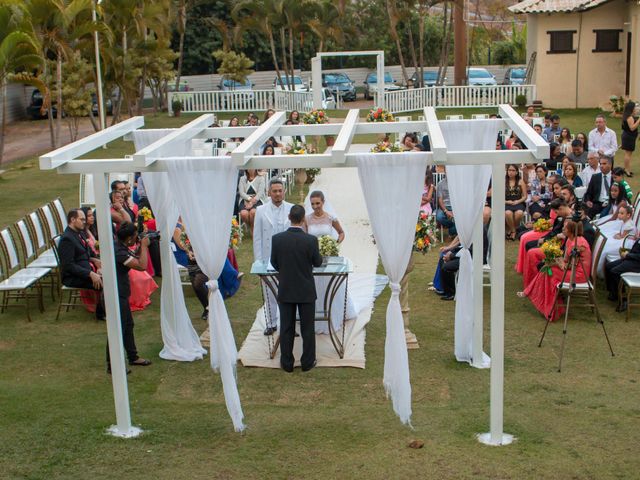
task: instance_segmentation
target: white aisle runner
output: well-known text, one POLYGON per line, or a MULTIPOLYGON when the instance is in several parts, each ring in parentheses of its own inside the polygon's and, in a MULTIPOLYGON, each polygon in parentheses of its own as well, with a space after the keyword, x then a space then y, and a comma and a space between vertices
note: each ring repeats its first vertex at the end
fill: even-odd
MULTIPOLYGON (((345 345, 345 358, 340 359, 331 342, 329 335, 316 334, 316 354, 319 367, 365 367, 365 326, 369 322, 375 297, 380 293, 386 284, 386 277, 376 275, 378 252, 372 241, 370 224, 356 168, 324 168, 311 186, 310 191, 321 190, 334 209, 345 232, 345 239, 340 248, 340 255, 348 258, 353 262, 354 273, 349 276, 349 294, 360 311, 356 319, 347 320, 344 333, 345 345)), ((263 334, 265 326, 264 310, 261 306, 257 312, 253 325, 239 352, 239 358, 244 366, 280 368, 279 351, 274 359, 269 359, 269 342, 263 334)), ((298 366, 302 348, 300 336, 295 338, 294 355, 298 366)))

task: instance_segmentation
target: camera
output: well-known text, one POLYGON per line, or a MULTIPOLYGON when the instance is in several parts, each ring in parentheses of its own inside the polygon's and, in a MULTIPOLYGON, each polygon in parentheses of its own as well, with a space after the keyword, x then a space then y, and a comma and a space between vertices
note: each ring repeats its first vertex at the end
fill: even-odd
POLYGON ((160 238, 160 233, 156 231, 149 231, 145 232, 144 227, 144 220, 142 216, 138 216, 137 223, 137 232, 139 238, 147 237, 151 241, 155 240, 160 238))

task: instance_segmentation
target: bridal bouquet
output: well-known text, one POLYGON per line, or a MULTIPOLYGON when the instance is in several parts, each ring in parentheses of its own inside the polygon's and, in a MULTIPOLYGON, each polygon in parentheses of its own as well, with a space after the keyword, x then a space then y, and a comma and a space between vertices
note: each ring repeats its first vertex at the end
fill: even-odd
POLYGON ((434 215, 429 216, 424 212, 420 212, 417 222, 413 248, 416 251, 425 254, 429 251, 436 242, 436 223, 434 215))
POLYGON ((545 232, 551 230, 552 226, 551 222, 547 219, 543 218, 538 218, 533 225, 533 230, 537 232, 545 232))
POLYGON ((382 153, 401 152, 402 150, 400 147, 393 143, 386 141, 379 141, 370 151, 374 153, 382 153))
POLYGON ((543 272, 550 276, 553 276, 552 267, 557 264, 557 259, 562 257, 563 253, 561 247, 561 241, 555 237, 551 239, 544 242, 541 246, 541 250, 544 255, 544 265, 541 270, 543 272))
POLYGON ((229 248, 237 249, 242 240, 242 231, 236 216, 233 216, 231 222, 231 232, 229 244, 229 248))
POLYGON ((318 109, 314 109, 307 113, 303 116, 302 120, 304 124, 324 124, 329 122, 329 118, 327 114, 322 110, 318 109))
POLYGON ((324 235, 319 237, 318 241, 320 254, 324 257, 334 256, 338 256, 339 252, 339 245, 335 239, 328 235, 324 235))
POLYGON ((367 122, 393 122, 394 118, 392 114, 386 110, 380 107, 370 110, 367 116, 367 122))

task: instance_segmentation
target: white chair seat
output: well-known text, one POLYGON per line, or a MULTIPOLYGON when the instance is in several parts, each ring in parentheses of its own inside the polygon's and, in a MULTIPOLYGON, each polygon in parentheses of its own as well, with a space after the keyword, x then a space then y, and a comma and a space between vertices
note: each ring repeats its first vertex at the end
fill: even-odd
POLYGON ((606 255, 606 262, 612 262, 617 260, 621 258, 619 254, 614 253, 610 253, 606 255))
POLYGON ((55 257, 41 257, 43 256, 37 258, 32 262, 27 265, 27 269, 42 268, 47 268, 52 269, 58 267, 58 263, 55 257))
POLYGON ((37 282, 40 277, 32 276, 25 276, 21 277, 13 275, 0 283, 0 291, 22 290, 31 286, 37 282))
POLYGON ((483 267, 483 272, 486 273, 491 271, 491 267, 490 264, 484 264, 483 267))
MULTIPOLYGON (((585 282, 583 283, 576 283, 575 288, 575 290, 585 290, 593 289, 593 288, 590 283, 591 282, 585 282)), ((566 283, 562 283, 558 284, 558 288, 562 290, 569 290, 570 286, 570 282, 564 282, 566 283)))
POLYGON ((626 285, 631 288, 640 288, 640 273, 628 272, 621 274, 621 278, 626 285))
POLYGON ((51 272, 52 268, 44 268, 25 268, 18 271, 13 274, 10 278, 14 277, 17 278, 29 278, 33 277, 34 278, 39 279, 47 275, 51 272))

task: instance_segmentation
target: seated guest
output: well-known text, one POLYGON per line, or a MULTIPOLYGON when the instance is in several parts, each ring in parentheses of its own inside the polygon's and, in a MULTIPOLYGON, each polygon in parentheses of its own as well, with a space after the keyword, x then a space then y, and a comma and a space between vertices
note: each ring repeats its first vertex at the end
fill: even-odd
POLYGON ((558 168, 558 164, 562 164, 564 157, 565 159, 565 154, 561 152, 559 144, 555 142, 550 142, 550 158, 544 161, 550 171, 556 171, 558 168))
POLYGON ((111 208, 110 206, 111 218, 113 224, 114 224, 116 231, 117 231, 122 223, 129 222, 129 223, 133 222, 134 218, 129 212, 125 206, 124 201, 123 194, 119 191, 112 191, 110 194, 111 208))
POLYGON ((405 151, 423 151, 423 145, 419 142, 417 137, 415 133, 406 133, 402 140, 402 145, 405 151))
POLYGON ((452 210, 450 197, 446 175, 436 186, 437 203, 438 207, 436 214, 436 219, 439 224, 448 229, 448 232, 451 237, 456 235, 454 216, 452 210))
POLYGON ((581 132, 577 134, 576 133, 575 139, 580 141, 582 143, 583 147, 584 150, 588 152, 588 139, 586 134, 582 132, 581 132))
POLYGON ((579 187, 583 186, 582 180, 578 174, 577 169, 575 164, 569 161, 564 167, 563 172, 563 176, 571 186, 575 187, 579 187))
POLYGON ((551 189, 547 183, 547 169, 545 165, 540 164, 536 166, 535 171, 536 177, 529 183, 529 193, 527 201, 529 214, 534 221, 547 215, 547 204, 551 197, 551 189))
POLYGON ((592 218, 604 211, 608 210, 610 186, 612 182, 611 169, 612 166, 610 157, 600 157, 599 163, 600 167, 600 172, 592 175, 583 199, 588 209, 588 216, 592 218))
POLYGON ((613 182, 610 190, 609 205, 608 210, 605 214, 601 214, 600 218, 594 222, 600 229, 603 235, 608 237, 616 233, 619 227, 618 211, 621 206, 628 205, 622 189, 617 182, 613 182))
POLYGON ((85 216, 85 227, 83 231, 84 236, 95 258, 99 258, 97 246, 98 238, 97 226, 95 220, 95 215, 93 210, 89 207, 82 207, 81 209, 85 216))
POLYGON ((428 215, 432 215, 432 201, 435 188, 433 184, 433 174, 430 168, 427 168, 425 175, 425 179, 421 202, 420 210, 428 215))
MULTIPOLYGON (((608 299, 614 301, 618 301, 618 290, 621 274, 629 272, 640 273, 640 239, 637 239, 631 248, 628 252, 623 252, 620 259, 611 262, 607 262, 605 266, 605 280, 608 292, 609 292, 608 299)), ((623 299, 622 304, 618 311, 625 311, 627 308, 626 300, 623 299)))
MULTIPOLYGON (((462 247, 459 245, 453 249, 446 252, 442 258, 441 268, 443 295, 441 296, 441 300, 449 301, 454 300, 456 292, 456 276, 460 267, 460 259, 459 254, 462 247)), ((487 264, 487 260, 488 238, 487 234, 488 230, 488 226, 486 224, 483 229, 483 264, 487 264)), ((473 245, 470 250, 473 257, 473 245)))
MULTIPOLYGON (((84 234, 86 219, 84 212, 80 209, 71 209, 67 215, 68 225, 60 238, 58 249, 62 284, 68 287, 99 291, 102 291, 101 263, 96 254, 92 251, 84 234)), ((99 301, 96 310, 96 319, 104 321, 105 315, 103 301, 99 301)))
POLYGON ((629 202, 633 202, 633 193, 631 188, 624 178, 625 174, 625 169, 621 167, 617 167, 612 169, 612 177, 614 182, 618 183, 624 193, 624 195, 629 202))
POLYGON ((572 150, 572 141, 571 134, 569 129, 564 126, 561 130, 558 140, 559 145, 562 152, 567 156, 572 150))
POLYGON ((516 229, 520 224, 524 215, 525 209, 525 204, 527 197, 527 190, 525 182, 520 176, 519 169, 514 165, 508 165, 505 182, 505 211, 506 233, 506 238, 510 240, 515 240, 516 236, 516 229))
POLYGON ((566 184, 561 187, 560 195, 562 199, 564 199, 567 204, 573 209, 576 201, 575 192, 574 187, 569 184, 566 184))
POLYGON ((449 253, 457 249, 460 244, 460 240, 457 235, 446 247, 441 247, 440 250, 438 263, 433 277, 432 286, 428 289, 435 291, 436 294, 440 295, 444 295, 444 288, 442 276, 442 268, 445 262, 444 257, 449 253))
MULTIPOLYGON (((240 126, 240 122, 238 116, 234 116, 230 119, 229 123, 229 127, 235 127, 240 126)), ((240 143, 244 141, 244 137, 232 137, 227 140, 231 142, 236 142, 240 143)))
POLYGON ((529 163, 521 165, 521 176, 528 188, 537 176, 536 173, 536 163, 529 163))
POLYGON ((247 169, 244 174, 240 179, 238 186, 238 193, 240 198, 239 202, 239 214, 243 223, 249 226, 250 231, 253 232, 253 227, 256 210, 256 208, 267 201, 266 188, 266 181, 264 176, 258 175, 256 169, 247 169))
POLYGON ((177 263, 182 266, 188 267, 189 263, 189 257, 188 253, 190 248, 185 242, 186 240, 186 235, 184 226, 182 222, 182 217, 180 216, 175 226, 171 241, 172 250, 177 263))
POLYGON ((543 130, 543 129, 542 125, 538 124, 537 124, 533 126, 534 131, 539 135, 542 136, 543 130))
POLYGON ((618 223, 620 226, 618 230, 612 235, 607 235, 607 240, 602 251, 597 268, 598 277, 604 277, 605 258, 610 254, 618 254, 621 247, 622 247, 626 237, 628 237, 632 240, 635 240, 638 235, 638 230, 633 220, 633 208, 629 205, 626 204, 621 206, 618 211, 618 223))
MULTIPOLYGON (((195 257, 191 254, 188 269, 191 284, 194 291, 203 308, 203 312, 201 318, 204 320, 208 320, 209 291, 207 285, 209 279, 202 271, 195 260, 195 257)), ((226 257, 222 272, 218 279, 218 287, 223 299, 231 298, 240 287, 243 274, 238 272, 233 266, 228 258, 226 257)))
MULTIPOLYGON (((538 271, 534 281, 530 282, 524 291, 518 292, 518 297, 528 297, 536 308, 544 317, 554 321, 564 312, 563 308, 554 308, 555 293, 558 283, 562 281, 565 268, 569 268, 570 255, 574 248, 580 252, 580 261, 575 264, 575 282, 580 283, 586 282, 590 275, 591 259, 591 249, 589 244, 582 234, 583 223, 570 220, 565 220, 562 233, 565 238, 564 257, 556 259, 556 263, 551 267, 552 275, 548 275, 546 271, 538 271)), ((565 278, 565 282, 571 279, 571 269, 565 278)), ((558 297, 558 306, 562 305, 561 297, 558 297)))
POLYGON ((550 113, 546 113, 543 118, 543 130, 550 127, 551 125, 551 115, 550 113))
POLYGON ((525 120, 526 121, 530 124, 532 124, 534 118, 536 118, 535 115, 535 109, 533 105, 528 105, 527 108, 526 113, 522 115, 525 120))
POLYGON ((560 117, 555 114, 550 117, 550 125, 545 127, 543 131, 543 136, 549 143, 553 142, 557 142, 556 136, 559 138, 562 129, 560 126, 560 117))
POLYGON ((606 126, 606 117, 602 114, 597 114, 595 122, 595 128, 590 131, 588 138, 589 151, 597 152, 601 156, 605 156, 613 158, 618 148, 616 133, 606 126))
POLYGON ((567 155, 570 161, 574 163, 583 165, 583 166, 587 163, 588 153, 589 152, 585 151, 583 143, 579 139, 574 139, 571 143, 571 151, 567 155))
POLYGON ((581 179, 582 177, 583 186, 589 185, 591 177, 596 173, 600 172, 599 161, 600 156, 595 152, 588 152, 587 157, 587 165, 585 166, 580 174, 581 179))

